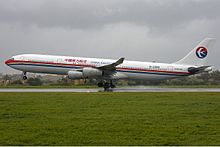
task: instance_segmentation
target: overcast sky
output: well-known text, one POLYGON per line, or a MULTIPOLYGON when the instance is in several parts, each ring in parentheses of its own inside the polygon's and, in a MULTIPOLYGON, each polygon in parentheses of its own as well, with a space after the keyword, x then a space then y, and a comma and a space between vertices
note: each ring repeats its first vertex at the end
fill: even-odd
POLYGON ((220 0, 0 0, 0 67, 1 73, 19 73, 14 70, 4 65, 4 61, 14 55, 28 53, 62 55, 86 57, 116 58, 124 57, 128 60, 152 61, 172 63, 182 58, 197 44, 206 37, 213 37, 217 38, 216 44, 212 53, 209 54, 210 59, 207 64, 213 65, 220 70, 220 64, 219 60, 220 52, 220 0))

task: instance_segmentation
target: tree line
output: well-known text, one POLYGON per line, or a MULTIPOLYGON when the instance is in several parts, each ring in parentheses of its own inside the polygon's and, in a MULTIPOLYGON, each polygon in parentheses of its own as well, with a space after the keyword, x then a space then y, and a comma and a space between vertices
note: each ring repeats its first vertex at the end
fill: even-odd
MULTIPOLYGON (((155 80, 151 81, 137 80, 121 80, 117 81, 117 85, 122 86, 144 85, 148 86, 149 85, 174 85, 172 86, 179 85, 220 85, 220 71, 216 69, 216 71, 202 73, 200 74, 191 76, 168 80, 155 80)), ((73 80, 66 78, 68 77, 63 76, 54 81, 46 80, 45 81, 44 76, 38 76, 30 77, 25 81, 21 80, 21 78, 14 80, 13 79, 13 75, 3 75, 1 81, 2 79, 1 85, 21 85, 38 86, 42 85, 57 86, 63 86, 82 85, 96 85, 98 81, 94 79, 80 80, 73 80)))

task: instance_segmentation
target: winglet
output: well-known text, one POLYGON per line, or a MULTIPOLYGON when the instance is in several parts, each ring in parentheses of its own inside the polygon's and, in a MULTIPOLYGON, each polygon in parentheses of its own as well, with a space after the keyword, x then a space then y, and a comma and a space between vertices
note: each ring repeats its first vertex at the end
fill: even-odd
POLYGON ((114 70, 116 69, 116 65, 117 66, 123 63, 123 62, 125 58, 123 57, 121 58, 115 62, 110 64, 99 67, 98 68, 98 69, 103 70, 111 70, 109 71, 114 70))
POLYGON ((125 58, 123 57, 121 58, 114 63, 112 63, 112 65, 117 66, 123 63, 123 62, 125 58))

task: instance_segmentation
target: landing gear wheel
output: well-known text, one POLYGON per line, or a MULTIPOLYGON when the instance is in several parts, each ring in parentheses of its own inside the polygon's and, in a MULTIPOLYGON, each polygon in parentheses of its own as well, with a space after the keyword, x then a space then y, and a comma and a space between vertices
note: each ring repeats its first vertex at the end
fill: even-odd
POLYGON ((27 80, 27 76, 23 76, 23 80, 27 80))
POLYGON ((99 87, 103 87, 104 86, 103 82, 100 82, 96 85, 99 87))
POLYGON ((105 81, 103 88, 104 86, 104 91, 108 91, 110 87, 110 83, 106 82, 105 81))
POLYGON ((113 85, 110 85, 111 88, 115 88, 116 86, 112 84, 113 85))
POLYGON ((114 85, 112 79, 110 82, 110 86, 111 88, 115 88, 117 86, 114 85))
POLYGON ((105 80, 103 81, 101 81, 97 83, 98 88, 99 87, 103 87, 104 89, 104 91, 110 91, 110 92, 114 90, 112 89, 116 87, 114 83, 113 84, 113 80, 108 80, 110 81, 105 80))

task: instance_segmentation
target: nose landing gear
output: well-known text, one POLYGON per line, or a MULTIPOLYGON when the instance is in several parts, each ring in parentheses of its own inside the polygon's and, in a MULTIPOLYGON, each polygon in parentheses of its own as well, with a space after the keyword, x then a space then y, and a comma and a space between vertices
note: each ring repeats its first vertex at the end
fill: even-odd
POLYGON ((23 72, 23 80, 27 80, 26 72, 23 72))

